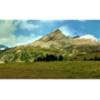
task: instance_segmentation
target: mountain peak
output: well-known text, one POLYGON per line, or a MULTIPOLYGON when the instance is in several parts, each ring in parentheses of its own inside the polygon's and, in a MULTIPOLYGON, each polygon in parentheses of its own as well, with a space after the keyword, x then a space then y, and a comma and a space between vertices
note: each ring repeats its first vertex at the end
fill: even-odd
POLYGON ((42 38, 40 39, 43 41, 48 41, 55 40, 53 41, 57 40, 60 40, 64 38, 66 38, 66 37, 62 32, 60 29, 58 29, 54 30, 53 32, 51 32, 42 38))
POLYGON ((59 29, 54 30, 53 32, 61 33, 63 32, 59 29))
POLYGON ((36 41, 34 41, 32 45, 35 47, 48 48, 54 47, 55 48, 61 48, 65 45, 63 44, 69 44, 69 37, 66 37, 62 32, 60 29, 57 29, 49 33, 40 39, 36 41))

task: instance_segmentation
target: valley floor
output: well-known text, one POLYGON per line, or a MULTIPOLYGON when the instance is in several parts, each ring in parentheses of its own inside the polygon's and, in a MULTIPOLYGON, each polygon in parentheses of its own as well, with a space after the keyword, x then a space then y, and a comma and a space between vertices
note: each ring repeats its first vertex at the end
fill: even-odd
POLYGON ((22 64, 18 63, 6 64, 0 64, 0 79, 100 79, 100 63, 99 61, 95 62, 97 61, 62 61, 60 62, 42 62, 28 63, 22 64))

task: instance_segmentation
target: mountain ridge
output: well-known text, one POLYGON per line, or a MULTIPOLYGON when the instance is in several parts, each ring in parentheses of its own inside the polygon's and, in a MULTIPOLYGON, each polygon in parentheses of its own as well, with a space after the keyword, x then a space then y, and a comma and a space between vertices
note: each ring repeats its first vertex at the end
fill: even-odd
POLYGON ((77 36, 75 37, 65 36, 61 30, 59 29, 58 29, 54 30, 54 31, 49 33, 45 36, 36 41, 34 41, 32 45, 35 47, 47 48, 45 47, 50 48, 51 45, 58 46, 59 48, 63 47, 59 45, 64 45, 62 46, 67 45, 97 45, 98 44, 97 40, 94 36, 87 34, 89 35, 77 36))
POLYGON ((91 41, 91 38, 86 40, 86 39, 82 38, 84 39, 77 39, 81 37, 77 36, 74 38, 75 37, 65 36, 63 33, 63 32, 58 29, 51 32, 30 44, 26 45, 18 46, 13 48, 9 48, 9 49, 0 53, 0 63, 4 63, 17 62, 34 62, 38 57, 42 57, 42 58, 46 56, 48 54, 56 55, 57 56, 62 55, 64 58, 64 60, 79 60, 84 59, 88 54, 88 57, 92 55, 93 56, 94 56, 98 53, 99 54, 98 52, 100 52, 100 45, 95 41, 91 41))

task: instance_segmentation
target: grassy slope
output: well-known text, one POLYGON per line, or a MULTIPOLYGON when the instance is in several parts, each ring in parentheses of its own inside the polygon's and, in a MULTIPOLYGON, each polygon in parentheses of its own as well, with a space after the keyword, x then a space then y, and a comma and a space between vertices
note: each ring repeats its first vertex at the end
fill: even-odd
POLYGON ((13 79, 17 78, 18 79, 22 78, 23 79, 33 79, 31 78, 38 79, 64 79, 68 78, 68 79, 72 78, 72 79, 76 78, 74 79, 87 78, 100 78, 100 62, 90 61, 65 61, 67 62, 63 61, 65 62, 39 62, 33 63, 21 64, 17 63, 11 64, 1 64, 0 67, 0 78, 5 78, 5 79, 9 78, 13 79))

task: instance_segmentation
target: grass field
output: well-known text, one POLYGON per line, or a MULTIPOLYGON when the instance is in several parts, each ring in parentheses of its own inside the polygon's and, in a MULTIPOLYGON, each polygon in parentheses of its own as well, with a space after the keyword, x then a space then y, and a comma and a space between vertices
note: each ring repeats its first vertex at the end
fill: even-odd
POLYGON ((22 64, 18 63, 6 64, 0 64, 0 79, 99 79, 100 77, 100 62, 98 61, 99 62, 93 61, 64 61, 60 62, 40 62, 30 63, 22 64))

